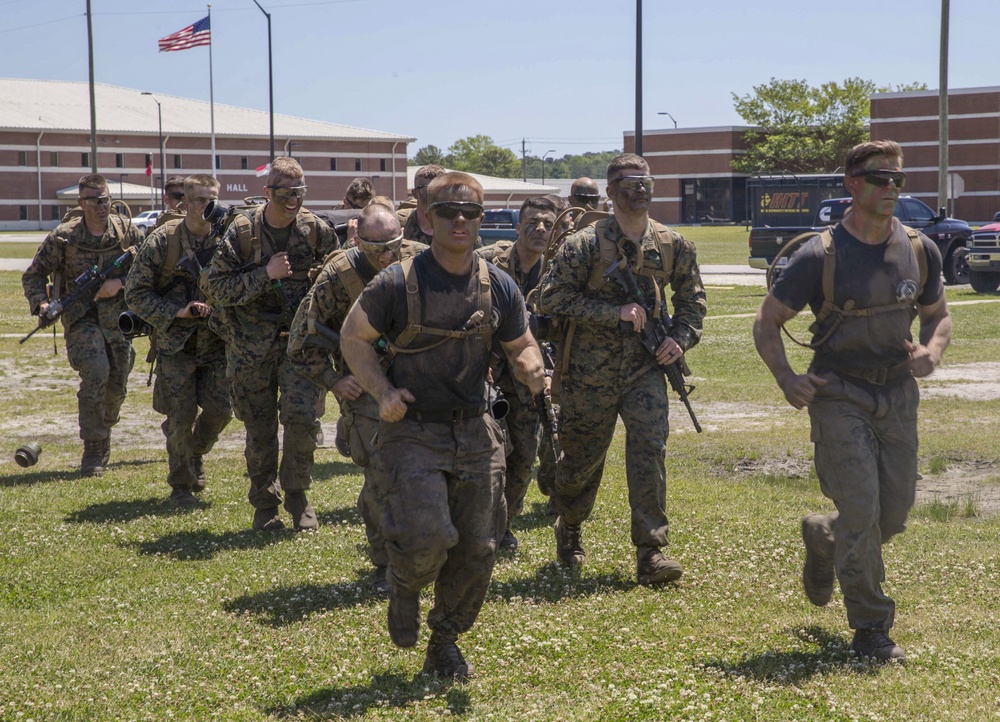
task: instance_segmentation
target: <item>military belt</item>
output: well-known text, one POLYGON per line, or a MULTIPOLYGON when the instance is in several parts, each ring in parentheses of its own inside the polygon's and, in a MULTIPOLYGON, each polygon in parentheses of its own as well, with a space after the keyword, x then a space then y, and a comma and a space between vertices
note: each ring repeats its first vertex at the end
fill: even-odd
POLYGON ((405 415, 405 418, 421 422, 430 422, 451 423, 480 417, 486 412, 487 408, 484 404, 479 406, 453 410, 438 410, 422 411, 408 410, 405 415))
POLYGON ((879 386, 912 375, 908 360, 892 366, 872 369, 845 367, 824 363, 815 364, 818 371, 829 370, 845 376, 862 379, 873 385, 879 386))

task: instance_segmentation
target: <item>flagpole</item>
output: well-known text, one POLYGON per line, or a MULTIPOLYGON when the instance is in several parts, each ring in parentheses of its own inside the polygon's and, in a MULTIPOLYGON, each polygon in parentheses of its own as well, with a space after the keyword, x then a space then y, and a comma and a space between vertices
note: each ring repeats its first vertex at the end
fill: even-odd
POLYGON ((209 30, 209 56, 210 78, 210 112, 211 134, 211 158, 210 163, 212 176, 217 177, 216 166, 216 143, 214 117, 214 87, 212 63, 212 41, 213 35, 211 23, 211 4, 208 4, 209 30))

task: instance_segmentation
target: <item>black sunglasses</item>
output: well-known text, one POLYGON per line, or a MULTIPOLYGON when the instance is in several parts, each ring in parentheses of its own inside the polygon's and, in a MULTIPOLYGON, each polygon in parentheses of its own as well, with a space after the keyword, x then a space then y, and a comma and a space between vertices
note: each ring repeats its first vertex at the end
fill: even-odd
POLYGON ((849 177, 864 177, 866 183, 877 186, 883 187, 888 186, 891 181, 897 189, 901 189, 905 186, 906 178, 906 173, 901 171, 896 171, 877 169, 875 170, 867 170, 851 173, 849 177))
POLYGON ((185 198, 185 192, 168 192, 168 196, 174 199, 179 201, 185 198))
POLYGON ((445 219, 455 219, 460 212, 466 220, 473 220, 478 218, 484 213, 484 208, 481 204, 469 202, 462 202, 442 201, 433 203, 429 207, 429 211, 433 212, 445 219))

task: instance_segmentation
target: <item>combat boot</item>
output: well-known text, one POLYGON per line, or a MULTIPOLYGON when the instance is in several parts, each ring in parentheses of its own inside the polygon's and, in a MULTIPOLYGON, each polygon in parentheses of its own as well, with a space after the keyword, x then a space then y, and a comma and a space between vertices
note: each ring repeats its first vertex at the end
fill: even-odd
POLYGON ((852 643, 852 649, 857 657, 863 659, 870 659, 880 663, 897 662, 905 662, 905 654, 902 648, 889 637, 886 631, 878 629, 868 630, 858 629, 855 633, 852 643))
POLYGON ((463 681, 473 676, 475 672, 473 665, 467 663, 456 643, 457 634, 433 631, 428 644, 423 670, 424 674, 432 674, 444 678, 463 681))
POLYGON ((500 540, 498 546, 500 551, 516 551, 519 546, 519 542, 515 535, 508 528, 500 540))
POLYGON ((382 566, 376 566, 371 588, 373 594, 382 597, 388 596, 391 592, 391 586, 387 580, 386 575, 386 567, 382 566))
POLYGON ((680 578, 682 574, 682 567, 678 561, 667 558, 657 547, 637 547, 637 580, 639 584, 647 585, 664 583, 674 581, 680 578))
POLYGON ((802 576, 803 587, 807 597, 814 606, 825 606, 830 600, 832 595, 835 575, 834 562, 834 544, 829 515, 812 513, 802 519, 802 536, 806 552, 806 556, 802 576))
POLYGON ((192 456, 192 462, 195 475, 195 481, 191 488, 194 493, 200 493, 207 487, 207 476, 204 467, 203 457, 199 453, 192 456))
POLYGON ((416 645, 419 634, 419 592, 414 592, 398 589, 393 587, 391 592, 388 606, 387 621, 388 630, 392 641, 397 647, 406 648, 416 645))
POLYGON ((106 469, 109 463, 111 447, 110 440, 110 431, 108 436, 101 440, 101 466, 106 469))
POLYGON ((277 531, 284 528, 284 524, 278 515, 277 507, 262 509, 255 509, 252 525, 253 530, 258 531, 277 531))
POLYGON ((557 557, 560 562, 571 567, 586 565, 586 554, 582 546, 582 533, 581 526, 566 524, 561 516, 556 519, 554 528, 557 550, 557 557))
POLYGON ((104 472, 103 459, 103 443, 101 440, 85 441, 80 470, 83 477, 98 477, 102 476, 104 472))
POLYGON ((309 503, 304 491, 300 490, 294 491, 287 491, 285 496, 284 507, 292 516, 294 529, 297 531, 312 531, 318 529, 318 520, 315 512, 309 503))
POLYGON ((169 498, 172 503, 181 507, 188 507, 197 505, 197 500, 189 487, 182 487, 178 486, 173 488, 169 498))

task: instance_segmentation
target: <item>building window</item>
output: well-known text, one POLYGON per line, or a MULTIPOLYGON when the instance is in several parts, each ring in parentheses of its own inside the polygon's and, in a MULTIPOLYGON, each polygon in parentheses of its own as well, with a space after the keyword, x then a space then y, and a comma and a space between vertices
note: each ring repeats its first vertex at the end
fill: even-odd
POLYGON ((182 158, 181 154, 174 154, 173 159, 173 165, 174 169, 182 169, 182 158))
POLYGON ((27 159, 27 151, 18 151, 18 166, 28 166, 27 159))
POLYGON ((380 159, 380 172, 386 172, 387 168, 387 162, 385 158, 381 158, 383 159, 380 159))
POLYGON ((50 154, 50 166, 55 167, 59 165, 59 153, 53 150, 50 154))
POLYGON ((86 168, 90 168, 90 154, 87 152, 83 152, 81 155, 81 167, 86 168))
POLYGON ((241 156, 241 170, 245 170, 249 169, 249 165, 248 156, 241 156))
POLYGON ((330 158, 330 171, 337 171, 337 159, 335 158, 330 158))
POLYGON ((361 158, 357 158, 355 162, 355 171, 358 172, 362 171, 362 160, 361 158))
POLYGON ((734 204, 734 180, 730 178, 702 178, 698 179, 683 179, 682 184, 682 223, 733 223, 735 215, 742 215, 742 208, 734 204))
POLYGON ((120 168, 125 168, 124 161, 124 153, 115 153, 115 160, 116 166, 114 167, 120 168))
POLYGON ((58 221, 61 217, 61 209, 59 205, 51 205, 50 208, 50 212, 51 220, 58 221))
POLYGON ((19 205, 19 220, 24 221, 28 220, 28 207, 25 205, 19 205))
POLYGON ((215 167, 216 169, 220 169, 222 168, 222 164, 221 155, 216 155, 215 158, 215 167))

